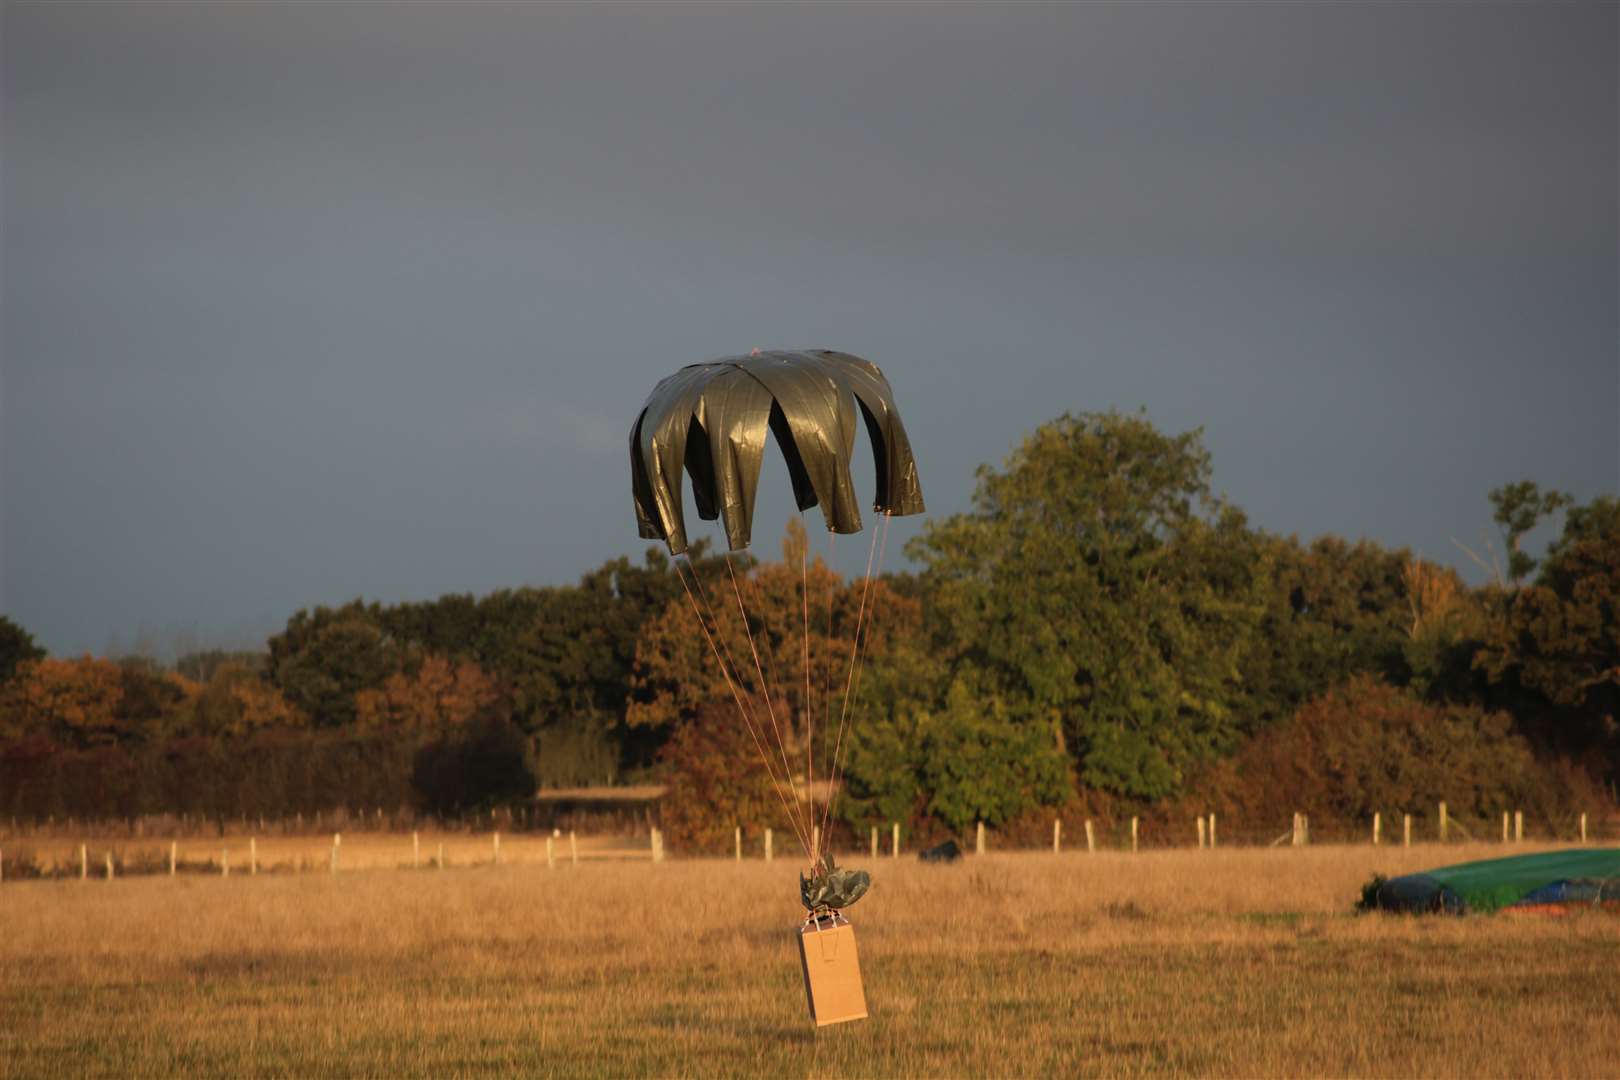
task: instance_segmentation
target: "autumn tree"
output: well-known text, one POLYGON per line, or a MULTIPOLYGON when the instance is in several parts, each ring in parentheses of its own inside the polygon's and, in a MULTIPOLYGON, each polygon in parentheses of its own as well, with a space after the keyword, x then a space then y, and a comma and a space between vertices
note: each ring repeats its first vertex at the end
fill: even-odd
POLYGON ((126 733, 119 713, 125 693, 123 671, 117 663, 88 656, 73 660, 43 659, 22 663, 6 692, 6 707, 0 711, 8 726, 7 736, 13 738, 40 734, 62 746, 84 747, 113 744, 126 733))
POLYGON ((209 649, 184 654, 178 658, 174 666, 175 673, 198 684, 207 684, 222 669, 228 668, 260 675, 264 674, 268 666, 269 655, 263 651, 209 649))
POLYGON ((357 723, 362 728, 384 728, 398 731, 437 735, 443 735, 466 724, 470 719, 494 705, 501 697, 498 687, 475 663, 468 661, 453 663, 442 655, 428 654, 413 672, 398 672, 388 677, 381 688, 360 691, 356 698, 357 723))
POLYGON ((189 734, 237 739, 267 731, 301 729, 309 725, 308 717, 289 703, 278 690, 263 679, 255 666, 229 661, 210 667, 209 677, 198 691, 189 734))
POLYGON ((714 853, 725 850, 733 838, 733 829, 739 826, 752 830, 769 826, 777 831, 785 848, 794 834, 795 813, 801 826, 808 816, 795 796, 773 785, 765 769, 760 766, 755 746, 737 716, 733 702, 717 700, 703 704, 692 717, 677 725, 660 753, 670 785, 660 811, 661 822, 675 850, 714 853))
POLYGON ((1324 822, 1363 823, 1378 811, 1391 821, 1400 813, 1445 801, 1456 816, 1489 819, 1509 807, 1522 807, 1545 819, 1576 810, 1583 797, 1596 802, 1590 784, 1569 769, 1538 761, 1529 743, 1514 731, 1513 717, 1469 703, 1433 703, 1363 673, 1309 701, 1293 718, 1258 737, 1200 779, 1196 810, 1219 809, 1228 820, 1286 824, 1291 813, 1301 810, 1324 822))
MULTIPOLYGON (((920 605, 879 579, 844 580, 818 559, 810 560, 791 551, 781 562, 700 566, 691 581, 693 594, 674 601, 644 626, 636 652, 627 717, 632 726, 671 730, 714 703, 729 709, 744 733, 751 729, 779 776, 825 775, 836 750, 836 736, 856 699, 856 675, 884 656, 895 642, 915 635, 920 625, 920 605), (862 648, 861 664, 852 663, 858 629, 862 648), (732 687, 742 699, 746 719, 739 715, 732 687)), ((762 751, 757 747, 749 757, 757 763, 762 751)))

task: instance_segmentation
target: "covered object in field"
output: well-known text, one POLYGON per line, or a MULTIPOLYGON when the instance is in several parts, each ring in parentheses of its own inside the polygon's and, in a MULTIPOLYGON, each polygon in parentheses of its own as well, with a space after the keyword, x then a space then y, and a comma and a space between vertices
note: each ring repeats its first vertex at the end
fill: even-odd
POLYGON ((1472 862, 1384 880, 1369 888, 1363 904, 1376 909, 1405 912, 1486 913, 1502 910, 1534 911, 1586 907, 1620 908, 1620 849, 1574 849, 1472 862))

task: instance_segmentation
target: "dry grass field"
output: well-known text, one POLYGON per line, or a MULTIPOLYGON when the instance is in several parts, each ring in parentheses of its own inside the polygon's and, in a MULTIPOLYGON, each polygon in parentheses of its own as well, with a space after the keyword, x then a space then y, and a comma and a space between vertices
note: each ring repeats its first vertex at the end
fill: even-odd
MULTIPOLYGON (((1501 847, 1350 848, 991 855, 943 867, 880 859, 871 895, 853 910, 872 1019, 817 1031, 807 1021, 792 933, 799 920, 793 864, 704 860, 509 864, 409 871, 409 835, 402 854, 348 872, 5 882, 0 902, 0 1075, 457 1075, 488 1072, 575 1075, 943 1076, 1172 1073, 1249 1076, 1620 1076, 1620 921, 1612 916, 1449 918, 1355 917, 1349 910, 1367 876, 1502 854, 1501 847)), ((399 836, 344 843, 400 850, 399 836)))

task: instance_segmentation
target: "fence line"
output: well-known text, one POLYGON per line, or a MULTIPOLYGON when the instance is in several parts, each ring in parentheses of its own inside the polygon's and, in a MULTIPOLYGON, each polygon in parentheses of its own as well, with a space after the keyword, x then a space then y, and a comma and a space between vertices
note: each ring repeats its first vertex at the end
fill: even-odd
MULTIPOLYGON (((1384 811, 1375 811, 1357 827, 1334 822, 1331 836, 1314 837, 1310 815, 1296 811, 1289 829, 1279 835, 1250 828, 1233 831, 1228 820, 1224 846, 1216 813, 1197 815, 1193 832, 1172 828, 1161 821, 1150 824, 1151 845, 1158 849, 1263 846, 1307 847, 1317 842, 1383 845, 1384 811)), ((1476 829, 1487 837, 1497 824, 1500 846, 1564 841, 1587 844, 1613 838, 1620 818, 1610 812, 1598 818, 1595 830, 1590 811, 1528 829, 1523 809, 1501 809, 1499 822, 1468 817, 1473 828, 1451 813, 1446 801, 1435 803, 1432 839, 1437 843, 1480 842, 1476 829)), ((178 840, 169 839, 166 866, 151 853, 123 856, 118 849, 105 849, 98 875, 108 881, 140 874, 215 871, 227 878, 231 870, 231 847, 215 848, 202 862, 182 860, 178 840)), ((1081 819, 1087 855, 1104 850, 1140 852, 1146 834, 1140 817, 1112 823, 1081 819)), ((73 870, 58 860, 46 869, 26 849, 11 838, 0 852, 0 883, 8 884, 34 877, 70 877, 73 870), (6 854, 12 855, 10 867, 3 861, 6 854)), ((378 854, 373 842, 345 857, 343 833, 333 832, 326 861, 328 873, 403 865, 378 854)), ((464 866, 535 862, 532 846, 526 859, 521 844, 509 847, 500 829, 489 832, 484 855, 458 856, 464 866)), ((646 832, 647 848, 586 852, 584 858, 647 858, 655 865, 665 860, 666 846, 663 831, 655 826, 646 832)), ((975 822, 973 852, 979 856, 1010 849, 986 821, 975 822)), ((76 842, 77 876, 82 882, 90 878, 89 840, 76 842)), ((768 862, 775 859, 773 828, 748 828, 763 837, 757 856, 768 862)), ((248 875, 259 874, 259 835, 246 836, 248 875)), ((743 842, 744 825, 734 825, 730 855, 739 863, 749 857, 743 842)), ((1064 855, 1064 819, 1052 817, 1051 853, 1064 855)), ((543 838, 546 866, 555 869, 560 828, 543 838)), ((1413 845, 1414 814, 1401 811, 1401 842, 1404 849, 1413 845)), ((421 832, 410 833, 410 869, 422 869, 421 832)), ((582 858, 577 832, 568 831, 568 863, 577 869, 582 858)), ((890 857, 900 857, 902 822, 889 822, 890 857)), ((869 826, 865 853, 880 856, 880 827, 869 826)), ((835 851, 841 844, 858 844, 859 832, 833 833, 835 851)), ((441 871, 449 865, 444 840, 439 841, 433 866, 441 871)), ((293 869, 311 870, 307 853, 293 869)), ((290 864, 270 862, 270 873, 288 869, 290 864)), ((1026 846, 1031 835, 1024 830, 1017 835, 1026 846)), ((926 832, 918 843, 925 847, 930 841, 926 832)))

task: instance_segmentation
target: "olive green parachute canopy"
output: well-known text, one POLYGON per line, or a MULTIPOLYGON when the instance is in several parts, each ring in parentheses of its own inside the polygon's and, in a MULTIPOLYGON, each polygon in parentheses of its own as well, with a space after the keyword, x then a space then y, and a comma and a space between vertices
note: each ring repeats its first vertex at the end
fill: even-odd
POLYGON ((673 555, 688 548, 681 492, 681 472, 689 474, 700 518, 722 520, 730 549, 747 548, 767 432, 773 434, 785 459, 799 510, 821 505, 829 531, 855 533, 862 527, 850 473, 858 409, 871 439, 876 467, 875 511, 905 516, 925 510, 915 462, 887 380, 875 365, 856 356, 824 350, 759 352, 690 365, 657 383, 633 425, 629 439, 635 509, 641 537, 666 541, 673 555))

